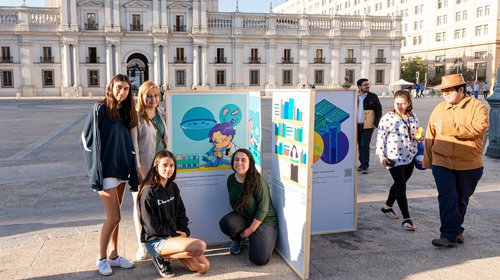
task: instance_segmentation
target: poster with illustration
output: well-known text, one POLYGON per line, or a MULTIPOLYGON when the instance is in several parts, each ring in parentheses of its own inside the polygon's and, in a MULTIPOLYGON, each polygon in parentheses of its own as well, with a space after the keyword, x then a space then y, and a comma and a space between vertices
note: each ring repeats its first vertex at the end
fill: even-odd
POLYGON ((249 105, 248 128, 248 142, 249 144, 248 149, 252 154, 255 160, 257 170, 262 173, 262 167, 261 132, 261 107, 260 92, 249 92, 249 105))
POLYGON ((314 117, 313 175, 312 182, 313 186, 312 197, 312 234, 356 230, 356 202, 355 197, 356 191, 355 176, 356 150, 355 128, 356 124, 356 91, 344 90, 316 91, 314 117))
POLYGON ((311 180, 313 120, 313 106, 314 94, 309 90, 271 90, 272 99, 273 146, 272 155, 272 173, 273 181, 271 187, 271 194, 278 218, 279 228, 279 235, 276 247, 278 252, 299 276, 304 279, 309 276, 311 196, 311 180))
POLYGON ((177 167, 177 174, 176 181, 180 188, 190 222, 190 229, 193 234, 210 244, 229 240, 226 236, 222 234, 218 226, 218 222, 223 215, 227 214, 230 210, 226 184, 228 176, 233 172, 231 168, 231 157, 238 148, 248 148, 249 101, 249 92, 230 92, 224 93, 195 91, 195 92, 169 93, 166 101, 168 120, 169 140, 168 147, 176 155, 177 167))

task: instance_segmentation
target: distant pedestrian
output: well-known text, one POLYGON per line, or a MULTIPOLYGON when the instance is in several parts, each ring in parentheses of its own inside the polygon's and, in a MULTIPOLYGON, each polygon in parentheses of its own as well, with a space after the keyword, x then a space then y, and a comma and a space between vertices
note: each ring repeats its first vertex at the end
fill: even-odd
POLYGON ((470 196, 474 193, 477 184, 483 173, 483 166, 482 155, 484 135, 489 125, 488 110, 482 103, 465 95, 465 82, 461 74, 455 74, 442 77, 441 88, 444 99, 442 103, 438 104, 431 114, 426 132, 423 164, 424 168, 431 168, 437 187, 441 227, 440 228, 440 238, 432 240, 432 245, 440 247, 454 247, 457 243, 464 243, 463 224, 470 196))
POLYGON ((474 96, 477 100, 478 99, 479 89, 479 82, 477 79, 474 83, 473 87, 474 91, 474 96))
POLYGON ((123 201, 126 183, 130 185, 132 191, 138 191, 138 177, 136 167, 136 159, 130 129, 137 127, 137 116, 135 110, 134 98, 131 90, 132 86, 127 76, 122 74, 118 74, 112 78, 106 89, 104 100, 95 104, 87 117, 82 134, 82 143, 87 164, 89 177, 89 184, 99 194, 106 213, 106 219, 102 227, 100 238, 100 257, 96 262, 99 273, 106 276, 112 274, 111 266, 118 266, 124 268, 134 268, 134 263, 118 255, 118 244, 119 224, 121 216, 121 206, 123 201))
POLYGON ((488 82, 487 84, 486 80, 483 85, 483 95, 484 99, 487 99, 489 92, 488 82))
POLYGON ((471 96, 472 92, 472 86, 471 88, 470 84, 466 84, 466 92, 468 96, 471 96))
POLYGON ((376 148, 376 153, 379 157, 380 162, 384 167, 388 168, 394 182, 391 186, 387 200, 381 211, 391 218, 396 219, 399 217, 392 208, 396 200, 403 216, 402 226, 405 230, 414 231, 416 227, 410 218, 406 193, 406 183, 411 176, 414 168, 415 159, 414 158, 417 153, 417 141, 422 141, 422 135, 417 137, 417 131, 420 126, 418 119, 412 110, 413 110, 410 91, 405 90, 398 90, 395 94, 393 108, 388 111, 381 119, 379 125, 376 148))
POLYGON ((377 95, 369 91, 370 87, 370 82, 366 78, 362 78, 357 81, 358 90, 358 104, 357 127, 357 137, 358 151, 360 164, 357 170, 364 174, 368 174, 371 138, 375 128, 377 128, 382 115, 382 107, 377 95))

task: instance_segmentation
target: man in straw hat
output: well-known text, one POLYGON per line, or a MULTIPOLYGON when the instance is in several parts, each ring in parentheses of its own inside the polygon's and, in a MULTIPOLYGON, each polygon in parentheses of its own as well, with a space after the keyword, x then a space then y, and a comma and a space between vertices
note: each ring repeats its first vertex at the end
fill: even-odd
POLYGON ((426 134, 423 164, 425 168, 431 168, 437 186, 441 226, 440 231, 440 238, 432 240, 432 245, 440 247, 454 247, 459 243, 464 243, 463 229, 463 222, 470 196, 474 193, 477 184, 483 173, 483 164, 482 160, 483 140, 486 131, 489 125, 488 110, 482 103, 466 94, 466 84, 461 74, 455 74, 442 77, 440 88, 445 101, 436 106, 431 115, 429 120, 426 134))

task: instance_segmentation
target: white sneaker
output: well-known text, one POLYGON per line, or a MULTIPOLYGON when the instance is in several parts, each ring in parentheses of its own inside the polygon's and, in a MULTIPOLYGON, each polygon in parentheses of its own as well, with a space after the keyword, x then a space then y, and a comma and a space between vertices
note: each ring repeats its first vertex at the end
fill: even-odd
POLYGON ((135 257, 137 261, 138 260, 144 260, 146 257, 147 256, 147 252, 143 245, 139 246, 135 257))
POLYGON ((120 256, 119 256, 113 260, 109 258, 107 259, 110 266, 118 266, 122 268, 126 268, 127 269, 132 268, 135 266, 134 262, 131 261, 124 258, 120 256))
POLYGON ((108 276, 112 274, 112 270, 108 262, 108 259, 105 258, 101 260, 96 260, 96 264, 98 268, 99 273, 103 275, 104 276, 108 276))

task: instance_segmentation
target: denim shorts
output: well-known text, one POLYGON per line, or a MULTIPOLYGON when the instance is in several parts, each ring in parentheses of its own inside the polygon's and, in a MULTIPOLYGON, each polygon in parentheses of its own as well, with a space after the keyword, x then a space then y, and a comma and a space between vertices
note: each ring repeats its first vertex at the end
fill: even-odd
POLYGON ((159 257, 162 249, 168 238, 164 238, 166 239, 156 239, 147 243, 146 244, 146 248, 149 253, 154 257, 159 257))

